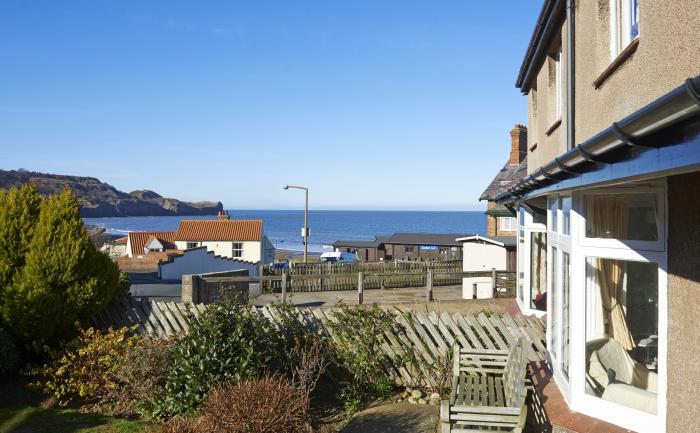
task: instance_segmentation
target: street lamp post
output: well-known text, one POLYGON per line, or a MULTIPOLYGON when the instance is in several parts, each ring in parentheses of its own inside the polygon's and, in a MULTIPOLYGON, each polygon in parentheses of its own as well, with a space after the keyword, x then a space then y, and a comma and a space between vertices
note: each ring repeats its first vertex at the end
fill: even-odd
POLYGON ((308 237, 309 233, 308 222, 308 189, 307 187, 291 185, 287 185, 283 188, 286 190, 291 189, 297 189, 304 190, 305 194, 304 222, 304 226, 302 229, 302 233, 304 248, 304 263, 307 263, 308 249, 308 237))

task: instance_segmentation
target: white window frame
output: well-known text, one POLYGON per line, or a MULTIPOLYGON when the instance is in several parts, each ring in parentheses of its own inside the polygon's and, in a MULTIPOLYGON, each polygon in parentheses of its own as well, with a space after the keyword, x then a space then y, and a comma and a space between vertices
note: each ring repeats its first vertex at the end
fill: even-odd
MULTIPOLYGON (((569 336, 570 340, 569 381, 563 376, 559 359, 552 363, 554 378, 571 410, 577 411, 596 418, 639 432, 664 432, 666 428, 668 369, 667 357, 668 345, 667 254, 665 248, 661 251, 639 249, 626 243, 619 246, 613 246, 602 239, 594 239, 597 243, 585 245, 581 242, 585 233, 585 218, 583 213, 584 197, 586 193, 601 193, 602 189, 574 193, 572 201, 570 248, 570 276, 569 299, 571 307, 569 311, 569 336), (651 262, 658 263, 658 290, 658 382, 657 411, 656 415, 640 411, 587 394, 585 388, 585 353, 586 307, 586 287, 585 264, 587 257, 601 257, 613 259, 651 262)), ((661 187, 662 200, 659 204, 659 213, 662 244, 665 245, 667 211, 666 188, 661 187)), ((566 242, 566 237, 557 233, 557 238, 552 239, 548 236, 548 247, 558 244, 561 249, 566 242)), ((558 330, 547 329, 547 339, 549 344, 551 337, 550 332, 558 332, 562 320, 558 320, 558 330)), ((636 185, 633 189, 637 192, 644 185, 636 185)), ((620 191, 630 191, 621 187, 620 191)), ((548 291, 552 282, 548 281, 548 291)), ((550 259, 547 266, 551 266, 550 259)))
POLYGON ((232 242, 232 247, 231 251, 233 259, 234 258, 241 258, 243 255, 244 246, 243 242, 232 242))
POLYGON ((187 242, 186 243, 186 249, 192 249, 200 247, 200 242, 193 242, 189 241, 187 242))
POLYGON ((519 279, 522 273, 520 284, 520 296, 516 299, 521 311, 528 315, 533 314, 539 317, 546 315, 546 311, 537 310, 531 306, 532 289, 531 284, 531 239, 533 233, 546 233, 546 224, 539 223, 535 223, 532 213, 520 207, 520 220, 518 226, 518 230, 519 236, 522 236, 522 243, 517 244, 520 249, 521 244, 526 252, 522 255, 522 259, 518 258, 517 269, 517 275, 519 279))
POLYGON ((639 37, 639 9, 638 0, 610 0, 610 46, 611 60, 613 60, 633 41, 639 37), (636 34, 633 33, 636 25, 636 34))
POLYGON ((665 186, 661 184, 648 184, 646 185, 638 185, 634 187, 617 187, 596 189, 582 192, 579 208, 585 219, 585 197, 589 195, 612 194, 635 194, 652 193, 656 195, 656 200, 658 208, 657 223, 657 241, 625 240, 598 238, 590 238, 586 237, 586 229, 585 224, 579 232, 579 244, 583 246, 594 247, 608 248, 629 249, 651 251, 665 251, 666 243, 666 214, 663 210, 663 203, 665 203, 665 186))
POLYGON ((498 227, 499 231, 515 231, 517 228, 517 219, 514 217, 498 217, 498 227))
POLYGON ((569 308, 569 356, 568 377, 564 375, 561 368, 563 318, 563 256, 565 252, 569 257, 569 301, 571 305, 573 288, 575 284, 572 269, 573 251, 571 234, 575 228, 573 217, 574 201, 572 195, 568 193, 561 194, 551 194, 547 196, 547 290, 548 296, 547 314, 553 316, 551 320, 547 320, 547 340, 548 348, 554 348, 555 356, 550 352, 550 364, 555 367, 555 377, 565 399, 570 403, 570 379, 572 372, 573 345, 571 319, 571 308, 569 308), (571 209, 569 213, 569 234, 563 234, 564 222, 562 205, 564 197, 571 198, 571 209), (555 247, 557 251, 556 261, 552 252, 555 247), (554 269, 556 269, 556 278, 552 278, 554 269), (552 338, 556 335, 556 339, 552 338))
POLYGON ((562 117, 563 94, 562 59, 562 47, 560 47, 554 58, 555 64, 555 121, 560 121, 562 117))

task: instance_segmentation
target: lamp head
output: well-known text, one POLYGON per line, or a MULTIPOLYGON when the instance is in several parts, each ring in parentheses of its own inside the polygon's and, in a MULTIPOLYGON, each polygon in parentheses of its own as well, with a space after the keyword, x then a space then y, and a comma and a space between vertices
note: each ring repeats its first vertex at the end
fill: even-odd
POLYGON ((287 185, 283 187, 284 190, 288 190, 289 188, 289 186, 287 185))

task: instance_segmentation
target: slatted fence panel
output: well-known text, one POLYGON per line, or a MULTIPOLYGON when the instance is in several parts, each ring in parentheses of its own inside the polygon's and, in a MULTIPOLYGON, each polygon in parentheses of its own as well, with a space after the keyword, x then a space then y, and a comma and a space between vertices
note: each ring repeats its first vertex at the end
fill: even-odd
MULTIPOLYGON (((379 339, 378 344, 387 361, 385 368, 398 385, 415 386, 418 377, 428 385, 435 386, 426 367, 437 363, 446 356, 453 344, 458 344, 461 348, 473 350, 495 350, 509 349, 520 336, 525 337, 529 361, 542 361, 546 359, 545 334, 544 324, 540 319, 518 315, 480 313, 476 315, 457 313, 423 313, 400 311, 395 308, 384 307, 391 313, 396 325, 382 335, 374 336, 379 339), (401 363, 393 362, 405 355, 408 351, 412 352, 416 362, 401 363)), ((207 306, 161 301, 139 301, 129 299, 113 303, 92 318, 94 325, 101 328, 139 325, 138 332, 152 338, 163 338, 188 331, 190 322, 197 319, 207 306)), ((295 308, 298 319, 314 332, 327 336, 340 344, 346 344, 338 340, 326 322, 335 320, 334 309, 305 308, 301 309, 295 308)), ((250 307, 272 322, 279 323, 279 312, 274 306, 250 307)))

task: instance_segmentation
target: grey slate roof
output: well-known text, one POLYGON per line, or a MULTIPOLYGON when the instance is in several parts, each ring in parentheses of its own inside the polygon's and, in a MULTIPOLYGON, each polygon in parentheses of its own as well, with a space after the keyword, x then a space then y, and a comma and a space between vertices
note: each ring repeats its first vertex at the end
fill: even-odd
POLYGON ((470 236, 472 234, 447 234, 425 233, 395 233, 384 243, 391 244, 420 245, 454 246, 460 246, 461 244, 455 240, 458 238, 470 236))
POLYGON ((365 240, 338 240, 333 243, 333 247, 339 247, 362 248, 376 248, 380 246, 381 242, 376 239, 371 241, 365 240))
POLYGON ((495 177, 482 194, 479 199, 480 201, 485 200, 493 200, 497 193, 525 177, 527 173, 527 159, 525 159, 517 166, 512 166, 507 162, 495 177))

